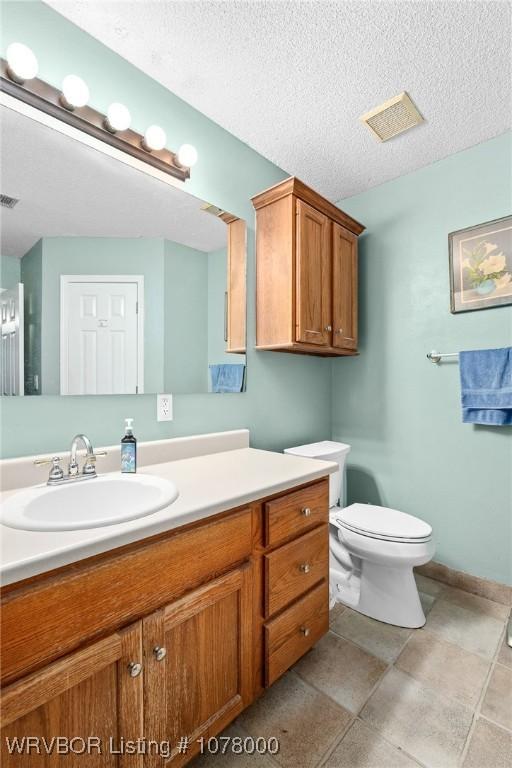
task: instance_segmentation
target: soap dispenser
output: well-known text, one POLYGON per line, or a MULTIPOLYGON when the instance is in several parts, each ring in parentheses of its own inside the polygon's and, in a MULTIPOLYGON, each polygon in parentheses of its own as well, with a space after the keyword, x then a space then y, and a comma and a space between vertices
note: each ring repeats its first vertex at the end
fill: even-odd
POLYGON ((121 473, 136 473, 137 457, 137 441, 133 433, 133 418, 125 418, 125 434, 121 441, 121 473))

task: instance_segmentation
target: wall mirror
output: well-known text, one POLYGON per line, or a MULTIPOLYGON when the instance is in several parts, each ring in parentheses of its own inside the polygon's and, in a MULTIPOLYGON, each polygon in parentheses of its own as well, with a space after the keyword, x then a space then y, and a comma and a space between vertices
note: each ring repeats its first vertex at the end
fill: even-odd
POLYGON ((2 194, 0 268, 1 341, 0 370, 2 395, 101 395, 110 394, 240 392, 246 387, 246 222, 188 194, 179 182, 169 183, 123 162, 4 104, 0 108, 2 169, 0 178, 2 194))

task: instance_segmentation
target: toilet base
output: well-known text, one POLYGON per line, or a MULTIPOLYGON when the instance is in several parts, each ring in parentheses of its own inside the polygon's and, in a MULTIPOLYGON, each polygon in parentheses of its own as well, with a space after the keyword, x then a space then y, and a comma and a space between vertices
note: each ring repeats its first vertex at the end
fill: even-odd
POLYGON ((425 623, 426 619, 420 600, 412 568, 400 567, 396 568, 365 561, 360 573, 340 579, 336 569, 331 569, 331 601, 339 602, 369 617, 385 623, 408 628, 421 628, 425 623))

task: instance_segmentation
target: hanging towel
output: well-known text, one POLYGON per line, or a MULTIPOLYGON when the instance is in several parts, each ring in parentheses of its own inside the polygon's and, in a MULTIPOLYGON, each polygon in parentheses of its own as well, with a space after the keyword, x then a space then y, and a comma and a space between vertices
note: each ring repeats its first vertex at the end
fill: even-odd
POLYGON ((218 364, 209 366, 211 381, 211 391, 215 393, 237 392, 241 392, 243 388, 245 367, 245 364, 218 364))
POLYGON ((461 388, 461 400, 463 416, 463 422, 488 425, 512 425, 512 347, 498 349, 463 351, 459 353, 459 357, 461 388))

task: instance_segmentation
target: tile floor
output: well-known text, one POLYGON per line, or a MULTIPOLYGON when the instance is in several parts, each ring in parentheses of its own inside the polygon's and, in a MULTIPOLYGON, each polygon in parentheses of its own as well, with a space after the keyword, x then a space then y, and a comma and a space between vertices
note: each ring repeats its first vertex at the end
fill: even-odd
POLYGON ((509 768, 512 764, 512 651, 503 640, 510 608, 418 575, 417 580, 427 619, 424 629, 411 631, 376 622, 339 605, 331 613, 331 631, 283 677, 229 727, 224 735, 278 737, 281 749, 276 756, 204 756, 193 761, 194 768, 419 768, 509 768))

